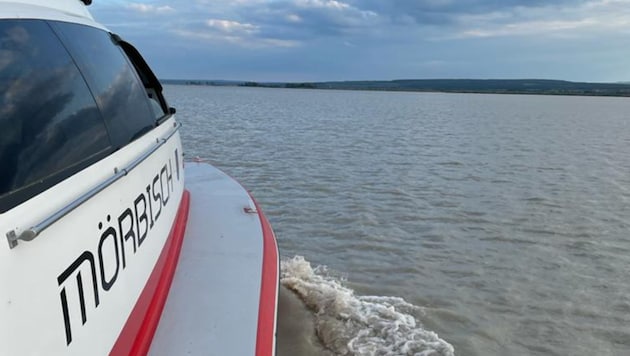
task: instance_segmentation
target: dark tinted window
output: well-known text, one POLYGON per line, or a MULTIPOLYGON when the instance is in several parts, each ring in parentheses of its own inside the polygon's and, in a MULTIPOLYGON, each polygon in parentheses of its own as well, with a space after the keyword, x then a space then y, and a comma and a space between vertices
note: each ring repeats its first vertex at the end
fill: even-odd
POLYGON ((150 105, 157 123, 159 123, 168 118, 164 116, 169 114, 168 106, 162 94, 162 86, 144 59, 137 50, 136 48, 129 43, 119 39, 119 44, 127 56, 134 67, 148 95, 150 105))
POLYGON ((35 20, 0 20, 0 212, 4 211, 52 185, 94 161, 98 154, 108 150, 110 145, 102 118, 94 100, 81 74, 62 44, 46 22, 35 20))
POLYGON ((120 48, 114 42, 110 34, 104 31, 87 26, 67 23, 55 23, 54 28, 59 31, 82 72, 88 81, 102 112, 114 145, 118 147, 124 145, 137 138, 155 126, 155 119, 148 102, 149 98, 134 70, 129 63, 120 48))

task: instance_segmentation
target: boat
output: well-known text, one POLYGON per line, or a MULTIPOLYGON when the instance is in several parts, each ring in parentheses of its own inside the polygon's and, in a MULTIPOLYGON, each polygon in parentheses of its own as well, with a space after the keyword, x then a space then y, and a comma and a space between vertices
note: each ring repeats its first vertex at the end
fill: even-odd
POLYGON ((88 9, 91 0, 0 0, 0 230, 7 242, 0 255, 0 355, 275 355, 279 267, 277 243, 272 228, 256 201, 237 181, 203 160, 185 161, 175 109, 169 106, 158 79, 134 46, 95 21, 88 9))

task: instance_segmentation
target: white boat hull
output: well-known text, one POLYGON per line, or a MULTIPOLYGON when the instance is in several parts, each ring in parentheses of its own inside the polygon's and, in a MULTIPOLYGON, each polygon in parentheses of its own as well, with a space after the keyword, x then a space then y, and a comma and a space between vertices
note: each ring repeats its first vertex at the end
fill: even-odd
MULTIPOLYGON (((119 180, 69 213, 44 231, 33 241, 21 243, 13 249, 0 249, 0 268, 11 273, 0 274, 0 321, 0 354, 15 355, 62 354, 66 355, 109 354, 143 289, 164 246, 177 212, 184 187, 184 173, 180 137, 175 133, 159 149, 119 180), (37 342, 33 342, 32 335, 37 335, 37 342)), ((137 158, 137 153, 152 147, 175 128, 173 118, 123 149, 102 160, 37 196, 6 212, 0 220, 0 231, 23 231, 65 205, 137 158)))

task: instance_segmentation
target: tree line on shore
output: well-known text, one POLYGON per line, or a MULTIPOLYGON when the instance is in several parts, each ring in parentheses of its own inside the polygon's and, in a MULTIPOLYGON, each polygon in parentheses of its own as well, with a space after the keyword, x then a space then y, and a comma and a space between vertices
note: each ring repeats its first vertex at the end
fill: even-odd
POLYGON ((358 90, 393 91, 444 92, 471 93, 531 94, 562 95, 626 96, 630 96, 630 83, 593 83, 556 80, 526 79, 512 79, 508 80, 494 79, 406 79, 402 80, 380 81, 340 81, 318 82, 266 82, 211 80, 162 80, 166 84, 229 86, 276 88, 307 89, 358 90))

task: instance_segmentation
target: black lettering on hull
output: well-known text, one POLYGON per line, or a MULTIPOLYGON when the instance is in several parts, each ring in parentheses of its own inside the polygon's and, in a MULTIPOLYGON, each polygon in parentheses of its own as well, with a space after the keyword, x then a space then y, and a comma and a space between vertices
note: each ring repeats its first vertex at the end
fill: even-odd
MULTIPOLYGON (((88 251, 85 251, 63 272, 57 277, 58 285, 60 286, 85 262, 88 262, 90 269, 94 299, 95 309, 100 304, 94 257, 92 253, 88 251)), ((62 306, 62 310, 64 317, 64 323, 66 338, 66 343, 69 345, 72 339, 70 319, 66 293, 66 289, 64 286, 60 293, 60 297, 62 306)), ((83 278, 77 277, 77 283, 81 282, 81 287, 78 287, 79 291, 79 299, 82 315, 82 320, 87 321, 87 315, 85 309, 85 297, 83 292, 82 279, 83 278)), ((76 274, 79 276, 81 272, 80 271, 76 274)))
MULTIPOLYGON (((149 230, 149 226, 147 214, 147 202, 145 197, 143 193, 140 193, 134 202, 134 209, 136 221, 137 233, 137 237, 138 241, 137 244, 139 248, 146 237, 149 230), (140 214, 138 207, 140 202, 142 202, 142 213, 140 214), (141 223, 145 224, 144 225, 144 230, 145 231, 141 232, 141 223)), ((135 254, 135 248, 134 251, 135 254)))
POLYGON ((133 249, 133 252, 136 253, 136 235, 134 229, 134 217, 131 209, 127 208, 118 218, 118 224, 119 230, 118 230, 120 238, 123 269, 126 267, 125 244, 130 238, 133 249), (126 231, 124 230, 123 223, 126 219, 129 223, 126 231))
POLYGON ((156 183, 160 181, 159 177, 161 176, 159 174, 154 177, 152 184, 152 188, 153 194, 152 192, 153 201, 158 204, 157 205, 157 211, 155 215, 154 220, 157 221, 161 213, 162 207, 161 202, 162 202, 160 193, 155 190, 156 183))
MULTIPOLYGON (((117 278, 119 270, 119 265, 120 261, 119 259, 118 242, 116 230, 110 226, 102 234, 98 246, 98 252, 100 272, 102 287, 105 291, 109 291, 115 282, 117 278), (116 256, 116 266, 115 271, 112 276, 109 280, 106 279, 105 272, 103 253, 103 247, 106 240, 110 236, 112 237, 115 256, 116 256)), ((107 219, 108 223, 111 219, 108 214, 107 219)), ((103 226, 99 224, 99 227, 103 226)))
MULTIPOLYGON (((78 308, 81 314, 81 326, 88 322, 88 306, 85 301, 85 287, 81 268, 87 261, 91 278, 85 281, 88 285, 90 280, 94 296, 94 311, 98 308, 100 302, 99 295, 99 288, 104 292, 110 291, 115 285, 118 278, 132 261, 132 256, 138 253, 161 215, 162 209, 167 206, 175 189, 171 159, 168 159, 142 192, 138 194, 131 205, 123 210, 113 222, 110 214, 106 218, 107 227, 100 221, 98 225, 99 239, 95 246, 98 262, 91 251, 85 251, 71 263, 69 267, 58 276, 57 281, 61 289, 59 293, 64 323, 64 327, 67 346, 72 342, 72 334, 71 315, 74 311, 68 303, 67 286, 66 281, 71 275, 76 275, 76 287, 79 299, 78 308), (97 275, 101 278, 99 285, 97 275), (122 269, 120 264, 122 256, 122 269)), ((176 179, 180 181, 179 153, 175 148, 176 179)))

